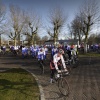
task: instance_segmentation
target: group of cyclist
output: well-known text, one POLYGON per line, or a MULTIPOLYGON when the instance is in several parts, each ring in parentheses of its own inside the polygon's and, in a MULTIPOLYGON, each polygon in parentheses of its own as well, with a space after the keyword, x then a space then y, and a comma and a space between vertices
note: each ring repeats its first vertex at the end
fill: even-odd
MULTIPOLYGON (((59 74, 62 66, 63 68, 66 72, 68 74, 69 74, 68 69, 67 69, 65 61, 66 61, 65 53, 69 54, 68 55, 68 59, 71 59, 72 54, 73 55, 77 55, 77 49, 76 47, 72 45, 73 46, 66 45, 68 46, 59 45, 58 47, 54 46, 52 46, 50 50, 51 50, 50 53, 51 51, 50 66, 50 72, 51 70, 50 77, 51 79, 50 80, 51 84, 53 82, 53 78, 56 71, 57 71, 59 74)), ((48 47, 44 46, 32 46, 28 47, 24 46, 18 47, 17 45, 16 47, 12 46, 10 48, 11 51, 15 52, 19 50, 20 50, 22 57, 23 58, 28 57, 26 56, 30 55, 34 58, 38 60, 40 63, 40 60, 43 64, 45 62, 43 61, 47 59, 46 58, 48 51, 48 47)))

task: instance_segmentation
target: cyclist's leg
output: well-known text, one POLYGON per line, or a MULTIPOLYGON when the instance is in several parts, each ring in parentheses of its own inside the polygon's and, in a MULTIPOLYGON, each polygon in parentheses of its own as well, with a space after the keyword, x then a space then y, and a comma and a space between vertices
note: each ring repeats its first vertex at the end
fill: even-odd
POLYGON ((50 78, 50 83, 53 83, 55 78, 55 75, 54 77, 56 70, 57 69, 51 69, 50 78))

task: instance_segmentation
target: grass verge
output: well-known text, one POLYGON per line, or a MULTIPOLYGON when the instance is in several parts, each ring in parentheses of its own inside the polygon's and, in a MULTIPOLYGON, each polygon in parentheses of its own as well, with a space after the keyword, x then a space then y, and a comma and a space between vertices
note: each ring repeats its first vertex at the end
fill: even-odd
POLYGON ((3 72, 0 73, 0 100, 39 100, 39 89, 36 81, 32 75, 26 71, 20 68, 13 68, 15 69, 10 69, 10 70, 3 72))

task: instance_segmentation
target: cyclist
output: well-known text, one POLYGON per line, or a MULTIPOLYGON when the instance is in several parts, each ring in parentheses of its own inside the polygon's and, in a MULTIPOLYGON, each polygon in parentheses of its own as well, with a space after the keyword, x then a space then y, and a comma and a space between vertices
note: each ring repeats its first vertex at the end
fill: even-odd
POLYGON ((22 58, 24 58, 28 56, 28 48, 24 46, 22 48, 22 58))
POLYGON ((33 57, 36 58, 37 56, 37 47, 35 46, 33 50, 33 57))
POLYGON ((1 46, 2 53, 5 54, 6 50, 6 46, 4 45, 5 46, 1 46))
POLYGON ((71 46, 69 45, 67 45, 66 48, 67 53, 70 61, 71 58, 71 46))
POLYGON ((46 61, 47 56, 46 58, 48 50, 48 49, 45 45, 43 49, 44 49, 44 58, 46 61))
POLYGON ((40 48, 40 49, 37 54, 37 58, 39 62, 40 64, 40 62, 43 63, 44 63, 44 53, 43 48, 40 48))
POLYGON ((53 56, 53 60, 50 61, 51 77, 50 82, 51 84, 53 82, 53 78, 56 70, 59 74, 61 71, 61 67, 63 66, 65 72, 66 70, 66 74, 68 74, 68 70, 67 70, 63 56, 64 52, 62 49, 59 49, 58 52, 59 53, 57 53, 53 56))
POLYGON ((75 55, 76 57, 77 52, 76 48, 73 44, 71 47, 71 55, 75 55))

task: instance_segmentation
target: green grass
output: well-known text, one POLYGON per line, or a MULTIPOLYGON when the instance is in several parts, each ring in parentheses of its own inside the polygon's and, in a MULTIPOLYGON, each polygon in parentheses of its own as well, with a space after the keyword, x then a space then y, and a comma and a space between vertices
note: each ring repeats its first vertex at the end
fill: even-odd
POLYGON ((79 54, 79 57, 100 57, 100 54, 99 53, 91 52, 91 53, 79 54))
POLYGON ((0 75, 0 100, 39 100, 39 89, 37 84, 34 78, 31 74, 24 70, 19 68, 15 68, 10 70, 9 70, 5 72, 1 72, 0 75))

